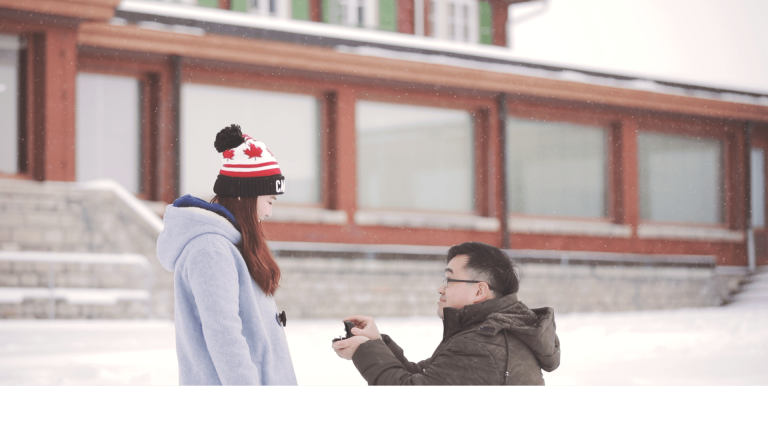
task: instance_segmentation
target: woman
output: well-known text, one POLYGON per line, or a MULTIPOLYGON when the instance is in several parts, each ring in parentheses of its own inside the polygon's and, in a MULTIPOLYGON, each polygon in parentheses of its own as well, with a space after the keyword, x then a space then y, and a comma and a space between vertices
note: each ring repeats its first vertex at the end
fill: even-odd
POLYGON ((165 227, 158 239, 157 252, 164 269, 174 272, 176 341, 181 385, 297 385, 284 331, 285 315, 280 315, 273 297, 280 279, 280 270, 267 245, 261 222, 272 213, 272 204, 285 189, 285 181, 276 160, 263 143, 241 133, 240 126, 232 125, 218 132, 214 146, 222 158, 222 168, 214 185, 216 195, 210 203, 188 195, 178 199, 167 209, 164 217, 165 227))

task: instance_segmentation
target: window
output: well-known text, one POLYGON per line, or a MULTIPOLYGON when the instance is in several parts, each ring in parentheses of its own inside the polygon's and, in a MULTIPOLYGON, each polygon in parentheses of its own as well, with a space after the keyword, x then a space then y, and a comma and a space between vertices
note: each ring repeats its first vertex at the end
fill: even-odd
POLYGON ((267 17, 274 17, 286 19, 290 18, 301 19, 309 19, 309 5, 308 0, 231 0, 229 5, 230 9, 234 11, 245 12, 267 17))
POLYGON ((322 9, 323 21, 329 23, 356 27, 375 28, 396 31, 396 26, 392 28, 390 21, 395 18, 396 11, 392 5, 396 4, 394 0, 323 0, 322 5, 322 9))
POLYGON ((213 146, 216 135, 222 128, 231 124, 239 124, 243 132, 264 142, 277 159, 287 184, 286 193, 279 198, 280 202, 287 202, 311 204, 320 202, 320 165, 319 112, 318 101, 314 96, 196 84, 184 84, 182 88, 181 139, 181 193, 206 198, 213 196, 213 186, 221 166, 221 158, 213 146))
POLYGON ((765 208, 766 204, 765 199, 765 150, 761 148, 753 148, 751 151, 750 168, 751 178, 751 199, 752 227, 761 228, 765 226, 765 208))
POLYGON ((369 209, 394 209, 463 212, 471 212, 473 208, 473 136, 471 115, 467 111, 365 101, 358 101, 356 107, 357 151, 357 179, 358 207, 369 209))
POLYGON ((559 122, 532 120, 509 117, 507 121, 507 140, 506 165, 508 182, 507 193, 510 212, 565 217, 603 218, 607 216, 606 195, 606 132, 604 128, 559 122))
MULTIPOLYGON (((464 42, 470 42, 474 43, 479 41, 480 33, 480 21, 483 17, 478 15, 478 2, 474 0, 428 0, 427 23, 428 31, 428 35, 433 37, 464 42)), ((421 16, 421 13, 414 16, 421 16)))
MULTIPOLYGON (((169 3, 174 3, 190 5, 195 5, 214 8, 219 8, 218 0, 153 0, 157 1, 169 3)), ((235 0, 233 1, 239 1, 235 0)))
POLYGON ((696 138, 647 132, 638 133, 640 205, 641 217, 646 220, 653 221, 684 222, 710 224, 717 224, 723 222, 722 165, 722 142, 715 139, 696 138))
POLYGON ((138 193, 140 188, 140 83, 136 78, 84 73, 78 73, 76 84, 76 181, 85 181, 106 178, 114 179, 132 193, 138 193))
POLYGON ((427 24, 428 30, 428 36, 437 37, 437 1, 433 0, 428 0, 428 11, 427 16, 428 26, 427 24))
POLYGON ((18 94, 19 74, 19 62, 20 40, 17 36, 0 35, 0 173, 15 174, 18 170, 18 151, 19 145, 18 116, 19 98, 18 94))

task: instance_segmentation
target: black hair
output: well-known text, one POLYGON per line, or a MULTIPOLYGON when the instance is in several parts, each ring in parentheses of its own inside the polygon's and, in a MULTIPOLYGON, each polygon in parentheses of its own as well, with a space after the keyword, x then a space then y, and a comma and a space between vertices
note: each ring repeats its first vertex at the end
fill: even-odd
POLYGON ((240 126, 235 124, 226 127, 217 133, 214 145, 217 151, 220 153, 233 148, 237 147, 245 141, 240 126))
POLYGON ((518 292, 519 286, 518 270, 509 256, 499 248, 480 242, 467 242, 451 247, 448 252, 446 262, 450 262, 455 256, 464 255, 468 256, 467 268, 473 275, 473 279, 487 282, 499 297, 518 292))

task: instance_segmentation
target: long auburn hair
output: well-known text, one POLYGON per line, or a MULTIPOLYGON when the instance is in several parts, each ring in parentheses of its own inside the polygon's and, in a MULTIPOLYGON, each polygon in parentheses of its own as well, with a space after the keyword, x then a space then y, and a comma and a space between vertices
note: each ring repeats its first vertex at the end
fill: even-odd
POLYGON ((261 224, 257 218, 257 197, 230 197, 216 195, 210 203, 219 203, 231 212, 239 225, 242 236, 242 240, 239 248, 245 261, 250 274, 254 280, 266 295, 273 295, 279 287, 281 272, 267 244, 267 240, 261 224))

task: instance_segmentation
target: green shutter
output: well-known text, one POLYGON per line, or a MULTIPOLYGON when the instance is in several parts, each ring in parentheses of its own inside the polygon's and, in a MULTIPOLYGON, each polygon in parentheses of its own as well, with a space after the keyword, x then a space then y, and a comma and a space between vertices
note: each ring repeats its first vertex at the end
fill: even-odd
POLYGON ((232 11, 247 12, 248 10, 248 0, 231 0, 230 4, 230 8, 232 11))
POLYGON ((481 44, 492 44, 492 12, 490 4, 486 1, 479 1, 479 39, 481 44))
POLYGON ((331 1, 329 0, 322 0, 322 9, 321 13, 322 17, 322 22, 329 23, 330 23, 330 15, 331 1))
POLYGON ((219 4, 218 0, 198 0, 198 5, 201 6, 214 8, 218 8, 219 4))
POLYGON ((309 0, 292 0, 292 18, 299 20, 310 20, 310 15, 309 0))
POLYGON ((397 0, 379 0, 379 29, 382 30, 397 32, 397 0))

